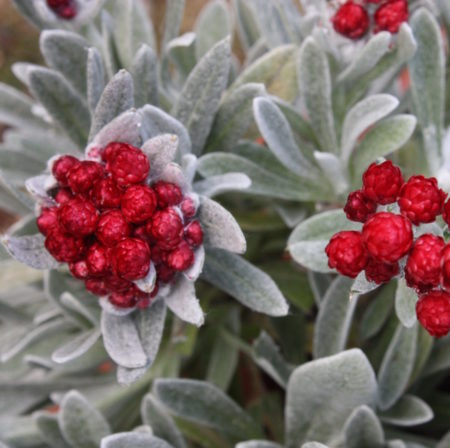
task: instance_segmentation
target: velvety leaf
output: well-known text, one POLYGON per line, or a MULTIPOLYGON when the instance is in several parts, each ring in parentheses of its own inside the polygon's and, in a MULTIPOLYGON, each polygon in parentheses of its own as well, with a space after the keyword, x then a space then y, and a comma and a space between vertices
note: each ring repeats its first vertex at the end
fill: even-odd
POLYGON ((434 416, 433 411, 428 404, 418 397, 411 395, 404 395, 393 407, 379 414, 381 420, 386 423, 398 426, 406 426, 404 427, 419 425, 430 421, 434 416))
POLYGON ((241 442, 236 445, 235 448, 282 448, 282 445, 280 445, 276 443, 262 440, 250 440, 252 441, 241 442))
POLYGON ((18 261, 30 267, 43 270, 50 269, 54 269, 59 266, 59 264, 44 247, 44 236, 40 234, 29 236, 22 236, 18 237, 6 235, 2 238, 2 243, 3 245, 10 255, 18 261))
POLYGON ((222 0, 214 0, 206 4, 206 5, 201 11, 196 21, 194 31, 196 35, 196 55, 198 60, 204 55, 218 42, 226 38, 227 36, 232 34, 231 18, 229 12, 227 4, 222 0))
POLYGON ((328 448, 327 446, 317 442, 309 442, 307 443, 302 445, 301 448, 328 448))
POLYGON ((96 48, 92 47, 88 49, 87 66, 87 97, 89 108, 92 114, 94 113, 105 86, 105 71, 100 53, 96 48))
POLYGON ((218 388, 208 383, 200 381, 183 379, 156 379, 153 384, 153 391, 157 399, 173 414, 184 419, 213 428, 237 438, 247 438, 259 435, 260 430, 252 419, 233 401, 218 388))
POLYGON ((341 195, 347 191, 349 187, 349 183, 347 177, 347 171, 344 164, 342 162, 337 156, 329 152, 315 151, 314 153, 314 157, 317 163, 321 169, 324 176, 332 185, 336 195, 342 194, 341 195))
POLYGON ((184 124, 188 131, 192 142, 192 150, 194 154, 200 154, 202 150, 212 126, 215 115, 218 109, 221 96, 226 86, 229 72, 231 59, 230 40, 226 38, 215 45, 199 62, 190 74, 173 109, 173 115, 184 124))
POLYGON ((356 307, 357 297, 351 298, 350 291, 352 280, 346 277, 338 276, 329 287, 320 305, 319 312, 314 329, 314 339, 313 352, 315 358, 319 358, 332 355, 345 349, 352 321, 353 314, 356 307))
POLYGON ((369 362, 363 353, 358 349, 352 349, 329 357, 309 362, 299 367, 292 373, 288 384, 285 416, 286 420, 286 447, 291 448, 296 448, 307 440, 314 440, 326 443, 336 439, 348 417, 355 408, 362 405, 372 406, 375 401, 377 387, 374 373, 369 362))
POLYGON ((147 357, 143 349, 135 323, 130 315, 124 316, 117 316, 104 311, 102 313, 101 326, 105 348, 112 359, 118 364, 124 367, 130 368, 145 367, 148 361, 147 357))
POLYGON ((395 308, 397 316, 402 324, 408 328, 412 328, 417 321, 416 312, 416 304, 418 300, 418 296, 415 290, 407 286, 405 279, 399 279, 395 296, 395 308))
POLYGON ((202 278, 229 294, 244 305, 255 311, 267 314, 273 316, 279 316, 286 315, 288 311, 288 306, 282 294, 277 286, 269 276, 242 258, 229 252, 218 249, 207 248, 206 253, 206 260, 202 278))
POLYGON ((331 84, 329 67, 327 57, 325 53, 312 37, 308 37, 303 43, 300 52, 298 62, 298 79, 300 92, 304 99, 307 112, 310 118, 311 125, 320 144, 323 151, 334 153, 338 153, 338 148, 333 118, 331 96, 331 84))
POLYGON ((62 75, 55 71, 40 67, 29 70, 29 86, 32 93, 40 102, 45 108, 55 122, 61 126, 73 142, 80 147, 85 146, 90 125, 90 114, 86 103, 65 79, 62 75))
POLYGON ((386 116, 390 113, 397 107, 399 103, 398 99, 390 95, 384 94, 370 96, 359 102, 348 111, 345 117, 342 129, 341 148, 341 156, 344 161, 348 161, 359 136, 366 130, 372 126, 378 121, 386 116))
POLYGON ((195 183, 193 187, 198 194, 208 197, 212 197, 226 192, 244 190, 250 187, 251 181, 247 175, 240 173, 228 173, 221 175, 208 177, 207 179, 195 183))
POLYGON ((439 25, 431 13, 426 8, 420 8, 413 16, 410 22, 413 33, 417 43, 417 51, 409 63, 409 68, 411 79, 411 89, 416 113, 422 129, 426 151, 425 152, 431 173, 436 173, 440 166, 440 154, 444 122, 445 92, 445 57, 444 44, 439 25))
POLYGON ((199 301, 196 296, 194 283, 181 276, 172 287, 169 294, 165 299, 168 308, 182 320, 198 326, 204 325, 204 314, 200 306, 199 301))
POLYGON ((291 372, 292 374, 293 367, 289 365, 280 352, 274 341, 272 339, 264 330, 253 343, 253 356, 257 364, 273 379, 283 388, 286 388, 291 372))
POLYGON ((177 136, 173 134, 162 134, 147 140, 141 147, 142 151, 146 154, 149 159, 151 168, 151 177, 158 177, 164 170, 167 165, 175 159, 179 144, 179 140, 177 136))
POLYGON ((42 28, 45 26, 45 22, 41 16, 36 8, 35 2, 31 2, 28 0, 13 0, 13 3, 23 16, 27 18, 32 24, 38 28, 42 28))
POLYGON ((99 330, 94 329, 88 332, 82 333, 63 345, 53 352, 52 356, 52 360, 57 363, 64 363, 70 361, 77 358, 87 352, 97 341, 101 335, 99 330))
POLYGON ((148 434, 136 432, 126 432, 122 433, 117 433, 104 438, 101 442, 100 448, 173 448, 172 445, 161 439, 148 434))
POLYGON ((181 78, 183 79, 187 78, 189 74, 195 66, 196 59, 195 52, 195 47, 196 35, 192 32, 188 32, 168 43, 166 52, 170 60, 176 68, 181 78))
POLYGON ((184 12, 185 8, 185 0, 168 0, 166 7, 166 15, 165 20, 164 33, 162 41, 162 48, 165 48, 170 41, 178 36, 183 17, 184 12))
POLYGON ((205 244, 221 249, 224 249, 236 253, 244 253, 246 250, 246 241, 241 229, 232 215, 218 203, 205 197, 202 197, 199 212, 199 219, 202 224, 205 237, 205 244))
POLYGON ((58 415, 58 421, 63 435, 73 448, 98 448, 102 438, 110 434, 110 429, 108 423, 100 413, 78 392, 74 390, 66 394, 63 399, 60 406, 61 410, 58 415))
POLYGON ((233 0, 233 7, 236 17, 236 26, 239 37, 239 39, 245 50, 249 50, 257 41, 260 35, 260 33, 250 4, 245 0, 233 0))
POLYGON ((355 409, 346 422, 344 429, 347 448, 380 448, 384 443, 384 432, 381 424, 374 412, 370 407, 364 405, 355 409))
POLYGON ((218 150, 224 151, 231 150, 245 133, 253 122, 252 109, 253 99, 259 96, 263 96, 265 93, 264 85, 255 83, 245 84, 225 95, 219 106, 206 146, 206 152, 218 150))
POLYGON ((400 323, 395 333, 383 358, 378 374, 379 391, 378 392, 378 405, 380 409, 384 411, 392 407, 406 390, 413 367, 416 356, 417 336, 417 324, 411 328, 406 328, 400 323))
POLYGON ((33 418, 39 430, 40 435, 47 444, 52 448, 71 448, 71 446, 66 440, 62 434, 58 424, 58 419, 56 415, 51 414, 44 412, 38 412, 33 415, 33 418))
POLYGON ((131 69, 131 73, 134 81, 134 103, 135 107, 141 107, 147 104, 152 104, 157 106, 159 101, 158 94, 158 63, 157 56, 153 49, 147 45, 143 44, 135 55, 131 69))
POLYGON ((154 435, 168 441, 174 448, 186 448, 186 443, 180 431, 179 431, 172 418, 162 404, 157 401, 151 394, 147 394, 142 401, 141 406, 141 414, 144 423, 148 425, 153 429, 154 435))
POLYGON ((134 101, 133 80, 130 74, 124 70, 121 70, 112 78, 106 86, 99 100, 93 116, 90 134, 90 141, 94 138, 103 127, 109 123, 115 118, 124 112, 133 107, 134 101))
POLYGON ((86 71, 87 67, 88 49, 89 43, 78 34, 62 30, 44 30, 40 36, 40 48, 46 62, 49 67, 60 72, 72 85, 77 91, 86 96, 87 80, 86 71))

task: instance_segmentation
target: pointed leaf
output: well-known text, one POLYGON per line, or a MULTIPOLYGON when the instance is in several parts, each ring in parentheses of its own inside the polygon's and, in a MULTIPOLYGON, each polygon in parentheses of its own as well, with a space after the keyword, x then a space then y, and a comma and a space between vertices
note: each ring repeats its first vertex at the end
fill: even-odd
POLYGON ((401 322, 405 327, 410 328, 414 326, 417 321, 416 312, 416 304, 418 300, 418 296, 415 290, 407 286, 405 279, 399 279, 395 296, 395 308, 397 316, 401 322))
POLYGON ((162 41, 162 48, 165 48, 170 41, 178 36, 183 17, 185 6, 185 0, 168 0, 166 8, 166 15, 165 20, 164 33, 162 41))
POLYGON ((288 308, 286 301, 278 287, 268 275, 237 255, 218 249, 206 248, 206 261, 202 277, 204 279, 232 296, 241 303, 253 310, 273 316, 282 316, 287 314, 288 308))
POLYGON ((290 377, 287 391, 286 414, 286 447, 291 448, 296 448, 308 440, 315 440, 325 443, 330 442, 340 435, 342 427, 355 407, 365 405, 372 406, 375 400, 377 386, 375 376, 371 366, 364 354, 358 349, 352 349, 332 356, 307 363, 297 368, 290 377))
POLYGON ((131 70, 134 83, 134 101, 135 107, 141 107, 148 104, 158 105, 158 66, 157 55, 149 46, 144 44, 139 49, 134 58, 131 70))
POLYGON ((411 395, 404 395, 392 408, 379 414, 381 420, 386 423, 398 426, 406 426, 404 427, 419 425, 427 422, 433 419, 433 411, 421 398, 411 395))
POLYGON ((221 96, 226 86, 229 72, 231 59, 230 48, 230 39, 226 38, 215 45, 199 62, 190 74, 173 109, 173 115, 184 124, 188 131, 192 142, 192 150, 194 154, 200 154, 202 150, 212 126, 215 115, 218 109, 221 96))
POLYGON ((88 49, 87 68, 87 96, 89 108, 92 114, 94 113, 105 86, 105 71, 100 53, 96 48, 92 47, 88 49))
POLYGON ((379 420, 372 409, 365 405, 363 405, 355 409, 346 422, 344 428, 346 444, 346 448, 379 448, 384 445, 384 434, 382 426, 379 420))

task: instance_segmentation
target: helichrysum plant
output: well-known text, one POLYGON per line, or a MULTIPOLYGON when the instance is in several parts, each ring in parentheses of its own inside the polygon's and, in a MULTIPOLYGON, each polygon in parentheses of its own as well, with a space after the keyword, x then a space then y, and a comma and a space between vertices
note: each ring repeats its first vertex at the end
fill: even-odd
POLYGON ((16 7, 40 32, 39 43, 45 66, 17 62, 11 70, 24 85, 24 92, 0 83, 0 120, 8 126, 0 146, 0 198, 2 206, 20 218, 2 237, 0 287, 0 447, 147 448, 313 448, 450 447, 448 378, 450 338, 450 254, 447 241, 450 222, 450 140, 447 125, 446 69, 450 12, 447 2, 420 0, 232 0, 210 0, 200 12, 191 30, 179 36, 184 12, 193 6, 189 0, 166 0, 164 27, 158 39, 143 0, 13 0, 16 7))

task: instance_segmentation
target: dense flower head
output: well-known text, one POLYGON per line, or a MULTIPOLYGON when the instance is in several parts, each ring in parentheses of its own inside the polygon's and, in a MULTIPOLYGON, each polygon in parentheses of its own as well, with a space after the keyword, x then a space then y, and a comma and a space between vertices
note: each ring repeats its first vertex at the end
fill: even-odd
POLYGON ((373 162, 364 173, 363 176, 363 187, 362 191, 366 197, 379 204, 384 205, 392 203, 396 201, 401 188, 404 182, 400 168, 396 166, 389 160, 378 164, 373 162))
POLYGON ((440 283, 443 289, 450 293, 450 244, 448 244, 442 249, 440 262, 441 264, 440 279, 440 283))
POLYGON ((344 210, 348 219, 353 221, 360 222, 364 222, 372 215, 376 212, 377 206, 376 202, 366 196, 363 191, 358 190, 349 194, 344 210))
POLYGON ((46 0, 49 8, 57 15, 61 18, 67 20, 73 19, 77 13, 77 6, 75 0, 46 0))
POLYGON ((349 0, 341 6, 332 18, 332 21, 335 31, 351 39, 357 39, 363 36, 368 31, 370 24, 370 19, 367 11, 362 5, 355 3, 351 0, 349 0))
POLYGON ((446 195, 438 186, 436 178, 426 178, 421 175, 417 175, 410 178, 403 186, 400 192, 398 202, 402 214, 416 224, 433 222, 442 212, 446 195))
POLYGON ((113 142, 98 151, 98 160, 79 160, 72 156, 62 156, 52 162, 51 169, 53 180, 49 206, 42 206, 37 222, 39 231, 45 236, 45 247, 57 261, 69 263, 69 270, 75 278, 83 281, 87 290, 96 295, 107 296, 111 304, 120 308, 147 307, 163 285, 173 282, 178 274, 190 268, 195 262, 195 251, 203 242, 203 230, 199 221, 195 219, 198 204, 188 195, 184 195, 180 186, 173 182, 158 180, 151 184, 149 175, 151 167, 148 157, 140 149, 125 143, 113 142), (144 282, 143 290, 139 289, 138 282, 144 282), (146 281, 148 274, 153 280, 146 281))
POLYGON ((381 262, 371 257, 370 257, 368 262, 365 268, 365 275, 367 280, 379 284, 386 283, 399 274, 400 270, 398 263, 387 263, 381 262))
POLYGON ((328 257, 328 263, 330 268, 334 268, 342 274, 352 278, 356 277, 365 267, 368 261, 368 254, 366 249, 364 246, 361 233, 356 231, 342 231, 335 234, 331 239, 325 250, 328 257))
POLYGON ((397 33, 402 23, 407 22, 409 17, 408 4, 408 0, 389 0, 382 4, 376 11, 374 15, 375 27, 374 32, 387 31, 391 33, 397 33))
POLYGON ((434 290, 420 297, 416 305, 417 318, 425 329, 433 336, 438 337, 442 337, 448 334, 450 330, 450 295, 448 292, 441 290, 434 290))
POLYGON ((408 285, 420 292, 425 292, 439 285, 440 280, 441 262, 441 253, 445 244, 443 238, 430 234, 424 234, 417 239, 414 244, 410 254, 409 254, 405 268, 405 278, 408 285))

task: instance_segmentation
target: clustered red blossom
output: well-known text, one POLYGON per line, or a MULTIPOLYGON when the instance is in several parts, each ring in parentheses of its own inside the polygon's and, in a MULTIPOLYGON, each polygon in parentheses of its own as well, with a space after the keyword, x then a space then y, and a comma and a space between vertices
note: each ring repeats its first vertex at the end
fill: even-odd
POLYGON ((157 293, 160 285, 172 282, 177 273, 187 270, 194 262, 194 249, 203 243, 203 232, 200 223, 193 219, 196 213, 196 207, 192 199, 183 195, 179 185, 159 180, 151 186, 146 183, 150 169, 149 160, 141 150, 125 143, 112 142, 102 152, 102 162, 81 161, 70 155, 61 156, 52 164, 52 173, 57 182, 57 187, 51 192, 57 205, 43 208, 37 220, 38 229, 45 237, 45 247, 56 260, 68 263, 70 271, 74 277, 84 281, 87 290, 96 295, 109 297, 111 303, 119 307, 146 307, 157 293), (152 292, 144 293, 133 282, 147 276, 152 262, 155 267, 157 280, 152 292))
POLYGON ((429 233, 422 234, 414 240, 413 226, 434 222, 441 213, 445 222, 450 228, 450 200, 446 201, 447 194, 440 189, 436 179, 417 175, 410 177, 405 183, 400 169, 389 160, 379 164, 374 163, 370 165, 363 175, 363 188, 349 194, 344 210, 348 219, 364 224, 361 231, 342 231, 335 234, 330 240, 325 250, 329 260, 329 267, 348 277, 354 278, 363 271, 368 281, 380 284, 388 282, 402 271, 408 286, 416 290, 419 297, 416 309, 418 319, 429 333, 437 337, 446 335, 450 330, 450 243, 446 244, 443 238, 429 233), (397 204, 400 214, 389 211, 389 204, 397 204), (404 269, 399 268, 402 258, 404 269))
POLYGON ((368 9, 372 9, 369 4, 376 4, 377 6, 373 14, 373 32, 387 31, 391 33, 397 33, 402 23, 408 21, 409 15, 407 0, 364 0, 356 1, 350 0, 342 4, 332 18, 333 28, 339 33, 351 39, 358 39, 364 36, 369 30, 371 26, 371 18, 368 9))
POLYGON ((57 15, 61 18, 67 20, 73 19, 77 13, 76 0, 47 0, 47 6, 57 15))

